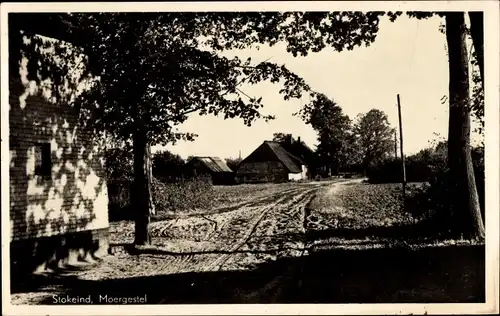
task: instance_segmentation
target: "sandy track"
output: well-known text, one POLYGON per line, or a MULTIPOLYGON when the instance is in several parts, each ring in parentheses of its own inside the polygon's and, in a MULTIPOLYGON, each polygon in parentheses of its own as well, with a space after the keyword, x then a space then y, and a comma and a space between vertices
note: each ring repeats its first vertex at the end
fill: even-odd
MULTIPOLYGON (((292 188, 286 187, 279 191, 275 191, 255 201, 250 201, 237 208, 224 212, 216 212, 155 222, 150 225, 155 247, 136 257, 135 263, 127 266, 119 274, 138 276, 161 273, 172 274, 184 272, 218 271, 223 270, 247 270, 260 263, 288 256, 299 256, 305 247, 303 220, 305 216, 305 207, 319 189, 327 187, 331 184, 325 183, 298 184, 292 188), (148 266, 155 262, 153 272, 148 266)), ((108 270, 103 277, 119 277, 114 268, 108 270)), ((111 258, 123 261, 129 254, 123 253, 111 258)), ((127 234, 130 243, 133 233, 133 224, 127 234)))
MULTIPOLYGON (((233 265, 240 259, 256 259, 244 257, 251 257, 255 253, 265 254, 263 253, 281 252, 287 248, 294 248, 301 249, 301 245, 286 243, 279 237, 288 234, 300 235, 302 225, 300 221, 301 216, 299 212, 304 210, 307 203, 318 188, 312 187, 299 193, 295 192, 284 195, 276 201, 260 209, 253 209, 254 215, 246 223, 242 223, 238 228, 234 227, 225 233, 235 233, 241 237, 228 247, 227 253, 223 254, 206 267, 206 271, 217 271, 222 269, 224 264, 233 256, 233 265), (237 252, 244 249, 244 252, 237 252)), ((228 268, 232 268, 230 264, 228 268)))
MULTIPOLYGON (((331 182, 297 184, 292 187, 285 186, 253 201, 242 202, 240 206, 229 210, 212 212, 207 214, 196 214, 192 216, 179 216, 178 218, 153 222, 151 226, 154 246, 139 253, 130 253, 126 245, 133 240, 133 223, 120 223, 111 228, 112 247, 120 250, 96 266, 82 271, 68 271, 65 276, 74 276, 81 280, 104 280, 173 275, 192 272, 197 273, 212 271, 243 271, 252 269, 259 264, 287 257, 299 257, 305 253, 304 223, 306 207, 318 190, 331 186, 331 182)), ((283 270, 283 275, 277 276, 260 289, 258 293, 242 291, 239 295, 245 300, 264 295, 262 291, 266 292, 273 291, 286 276, 293 272, 283 270)), ((22 301, 23 294, 17 297, 22 301)))
POLYGON ((244 207, 263 206, 274 201, 278 197, 282 195, 291 193, 295 192, 299 192, 303 189, 300 187, 294 187, 288 188, 275 192, 258 197, 249 201, 245 201, 238 203, 213 209, 213 210, 181 214, 172 213, 165 216, 165 219, 174 219, 195 217, 212 215, 230 212, 237 210, 244 207))

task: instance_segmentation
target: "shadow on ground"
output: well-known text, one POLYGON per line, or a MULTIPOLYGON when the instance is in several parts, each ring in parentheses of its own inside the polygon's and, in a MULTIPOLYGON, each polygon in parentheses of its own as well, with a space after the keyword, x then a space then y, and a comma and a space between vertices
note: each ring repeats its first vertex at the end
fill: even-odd
MULTIPOLYGON (((484 246, 447 246, 411 250, 400 248, 392 248, 360 250, 332 250, 317 252, 301 258, 285 258, 270 262, 260 264, 250 271, 234 271, 187 273, 149 277, 140 277, 95 281, 82 280, 74 277, 64 277, 61 272, 58 277, 40 277, 20 282, 13 282, 12 293, 37 291, 52 284, 57 285, 57 292, 72 297, 78 296, 85 297, 92 295, 94 304, 99 304, 99 296, 118 297, 146 296, 148 304, 162 303, 167 304, 253 303, 421 303, 484 302, 484 246)), ((41 304, 53 304, 53 297, 48 297, 41 304)))
POLYGON ((350 228, 344 227, 330 228, 326 229, 322 228, 309 228, 307 234, 307 241, 314 241, 332 238, 353 239, 389 239, 394 242, 403 241, 410 243, 416 243, 427 242, 431 240, 435 241, 452 238, 452 236, 444 231, 443 227, 436 224, 431 220, 424 220, 414 223, 404 223, 388 226, 378 226, 354 227, 350 228))

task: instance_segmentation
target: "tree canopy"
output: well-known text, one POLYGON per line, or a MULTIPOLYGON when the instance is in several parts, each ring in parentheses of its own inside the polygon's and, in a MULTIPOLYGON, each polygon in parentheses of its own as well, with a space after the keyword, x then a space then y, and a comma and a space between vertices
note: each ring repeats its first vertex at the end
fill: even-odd
POLYGON ((348 165, 352 165, 356 163, 356 159, 358 156, 358 150, 352 128, 351 119, 343 113, 342 108, 323 94, 319 94, 313 102, 303 107, 298 113, 305 122, 311 125, 318 135, 318 144, 316 152, 323 165, 334 169, 344 168, 348 165))
POLYGON ((389 124, 387 115, 383 112, 377 109, 373 109, 366 113, 359 115, 354 126, 354 131, 358 138, 359 145, 362 153, 362 161, 363 165, 367 166, 388 156, 389 156, 394 147, 394 139, 393 141, 394 130, 389 124))
POLYGON ((273 133, 273 139, 271 140, 278 142, 282 142, 282 143, 286 141, 287 139, 287 137, 291 137, 290 141, 294 142, 295 140, 292 135, 288 134, 289 133, 278 132, 277 133, 273 133))
POLYGON ((175 180, 183 175, 184 168, 185 162, 182 157, 167 150, 155 152, 152 156, 152 173, 154 177, 161 180, 165 182, 175 180))
MULTIPOLYGON (((250 36, 248 41, 227 41, 223 46, 215 40, 222 30, 239 32, 242 13, 103 13, 73 14, 55 14, 51 18, 61 20, 69 29, 69 33, 87 39, 78 43, 80 47, 68 50, 63 54, 84 53, 88 56, 82 68, 85 75, 93 74, 96 78, 91 89, 75 102, 83 110, 87 110, 86 114, 99 130, 106 130, 119 139, 130 140, 131 130, 140 127, 152 145, 159 144, 164 145, 180 139, 193 139, 195 135, 188 133, 179 133, 176 127, 185 121, 190 113, 221 115, 225 118, 239 117, 248 125, 257 118, 273 119, 260 113, 263 106, 261 98, 248 98, 237 87, 244 83, 254 84, 266 80, 283 83, 280 93, 287 99, 299 96, 310 89, 302 79, 288 70, 285 66, 266 62, 255 64, 249 59, 243 61, 236 57, 231 59, 221 56, 217 52, 221 49, 237 48, 251 43, 250 36)), ((40 60, 42 68, 58 72, 59 78, 69 73, 68 67, 51 64, 44 58, 33 58, 35 64, 40 60)), ((19 39, 12 49, 29 50, 25 42, 19 39)), ((60 44, 56 51, 62 53, 60 44)))

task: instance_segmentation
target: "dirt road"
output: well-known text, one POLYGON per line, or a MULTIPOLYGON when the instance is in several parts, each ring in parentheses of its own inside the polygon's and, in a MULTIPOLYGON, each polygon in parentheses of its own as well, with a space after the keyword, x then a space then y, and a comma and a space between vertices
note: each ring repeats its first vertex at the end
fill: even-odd
MULTIPOLYGON (((260 263, 290 256, 300 256, 305 252, 304 224, 307 206, 318 190, 332 185, 332 183, 320 182, 299 184, 271 192, 256 199, 239 203, 236 207, 226 207, 201 214, 182 215, 177 218, 151 223, 151 231, 155 245, 152 249, 141 250, 141 258, 151 254, 160 259, 155 265, 154 273, 207 272, 213 271, 248 270, 260 263)), ((135 275, 150 275, 142 264, 127 268, 126 274, 135 275)), ((132 227, 120 227, 129 230, 127 245, 131 240, 133 233, 132 227)))

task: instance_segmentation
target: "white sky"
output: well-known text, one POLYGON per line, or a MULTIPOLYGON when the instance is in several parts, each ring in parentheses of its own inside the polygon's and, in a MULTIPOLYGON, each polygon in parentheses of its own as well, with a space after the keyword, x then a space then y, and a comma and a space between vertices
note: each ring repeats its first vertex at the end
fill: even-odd
MULTIPOLYGON (((314 90, 325 94, 337 102, 351 119, 374 108, 384 111, 393 127, 398 127, 397 94, 401 97, 405 154, 410 154, 425 148, 437 133, 446 138, 448 123, 448 102, 441 104, 442 97, 448 94, 448 65, 445 35, 439 32, 440 17, 424 20, 410 19, 403 15, 392 24, 388 19, 382 19, 378 35, 374 43, 368 47, 358 47, 351 51, 336 52, 331 49, 326 49, 321 52, 295 58, 285 50, 284 46, 262 47, 258 50, 248 50, 228 52, 227 56, 239 56, 242 60, 250 57, 257 63, 273 57, 268 61, 285 65, 292 71, 303 77, 314 90)), ((316 132, 297 117, 292 116, 306 100, 296 100, 284 101, 279 92, 280 86, 276 84, 262 83, 254 86, 240 86, 241 90, 250 95, 263 98, 264 112, 275 115, 276 119, 269 122, 259 121, 247 128, 240 119, 225 120, 221 117, 192 115, 181 127, 181 131, 195 133, 199 135, 194 142, 180 142, 175 145, 166 146, 169 150, 186 158, 190 155, 217 156, 222 158, 237 157, 240 149, 243 159, 265 140, 271 140, 274 132, 287 132, 299 137, 311 146, 316 145, 316 132)))

